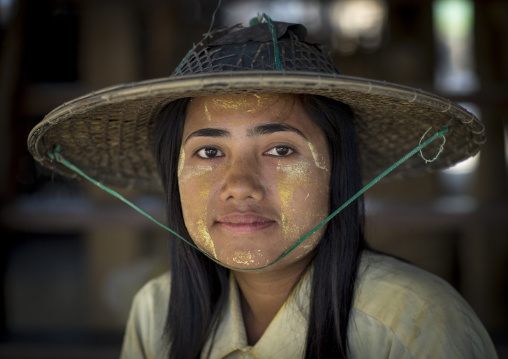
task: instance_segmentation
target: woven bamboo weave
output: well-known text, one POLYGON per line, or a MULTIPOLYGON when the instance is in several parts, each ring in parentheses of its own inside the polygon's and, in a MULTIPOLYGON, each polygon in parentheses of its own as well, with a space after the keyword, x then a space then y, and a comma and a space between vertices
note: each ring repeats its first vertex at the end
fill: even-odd
MULTIPOLYGON (((359 143, 363 174, 366 180, 373 178, 419 144, 422 136, 431 125, 434 130, 429 132, 428 137, 445 125, 450 126, 444 150, 436 161, 428 164, 420 157, 414 156, 392 173, 390 177, 404 177, 445 168, 476 154, 485 141, 484 126, 476 117, 457 104, 438 96, 412 88, 385 82, 341 75, 330 58, 320 47, 303 41, 305 29, 300 25, 276 23, 282 71, 274 67, 274 46, 265 23, 232 33, 207 46, 197 49, 184 59, 177 73, 170 77, 119 85, 88 94, 60 106, 47 115, 42 122, 33 129, 28 139, 28 147, 34 158, 44 166, 69 177, 78 177, 75 173, 48 157, 58 145, 63 156, 90 176, 105 184, 159 191, 161 187, 151 149, 152 128, 162 108, 171 101, 188 97, 229 94, 276 93, 311 94, 329 97, 349 105, 353 109, 359 143), (247 38, 258 38, 263 41, 244 40, 247 38)), ((433 158, 441 143, 433 143, 423 151, 427 158, 433 158)))

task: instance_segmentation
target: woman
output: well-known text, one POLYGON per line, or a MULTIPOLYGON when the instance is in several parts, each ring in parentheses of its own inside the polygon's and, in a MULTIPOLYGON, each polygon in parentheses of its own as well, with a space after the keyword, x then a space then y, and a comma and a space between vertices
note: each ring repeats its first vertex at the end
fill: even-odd
POLYGON ((304 42, 305 30, 301 25, 268 22, 231 32, 185 57, 173 77, 104 90, 80 99, 52 112, 32 133, 28 143, 34 156, 42 163, 69 175, 66 160, 105 182, 145 188, 163 186, 169 226, 177 233, 170 238, 170 272, 148 283, 135 297, 122 349, 122 358, 303 358, 494 358, 496 354, 484 327, 463 299, 443 281, 401 261, 369 251, 362 236, 363 208, 360 198, 351 202, 331 220, 328 216, 362 189, 362 178, 371 179, 414 148, 429 127, 454 129, 446 134, 446 144, 429 166, 420 158, 409 158, 390 175, 410 175, 432 168, 447 166, 477 152, 484 138, 481 123, 462 108, 438 97, 399 86, 343 76, 319 47, 304 42))

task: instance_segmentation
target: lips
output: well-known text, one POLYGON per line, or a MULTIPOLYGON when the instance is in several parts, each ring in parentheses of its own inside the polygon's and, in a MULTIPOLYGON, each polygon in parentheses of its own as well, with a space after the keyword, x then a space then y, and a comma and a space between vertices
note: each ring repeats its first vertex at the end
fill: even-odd
POLYGON ((277 223, 271 219, 255 213, 232 213, 227 215, 221 216, 216 222, 220 227, 228 231, 238 233, 252 233, 266 229, 277 223))

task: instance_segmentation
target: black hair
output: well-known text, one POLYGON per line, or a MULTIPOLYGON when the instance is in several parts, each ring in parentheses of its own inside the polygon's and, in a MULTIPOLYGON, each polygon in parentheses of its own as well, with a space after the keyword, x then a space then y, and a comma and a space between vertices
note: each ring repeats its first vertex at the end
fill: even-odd
MULTIPOLYGON (((314 269, 307 336, 305 358, 348 358, 347 331, 354 299, 355 285, 361 253, 366 246, 363 234, 363 199, 359 198, 348 206, 331 221, 316 249, 312 263, 314 269)), ((171 288, 165 333, 170 349, 169 358, 198 358, 208 337, 213 334, 213 329, 220 319, 229 297, 229 270, 217 264, 176 237, 171 234, 169 242, 171 288)), ((329 209, 336 210, 362 187, 360 165, 352 112, 346 104, 324 97, 309 95, 297 95, 304 109, 315 123, 326 135, 331 163, 329 209)), ((192 242, 186 229, 181 208, 177 177, 180 148, 187 107, 189 99, 182 99, 170 103, 162 110, 153 132, 154 153, 163 185, 169 227, 192 242)))
MULTIPOLYGON (((344 209, 330 222, 317 248, 313 262, 314 270, 305 358, 348 358, 347 334, 350 315, 353 304, 358 267, 362 250, 366 248, 363 232, 364 226, 364 213, 363 198, 359 198, 344 209)), ((317 126, 321 128, 327 138, 331 164, 329 207, 332 211, 338 208, 361 189, 362 185, 360 162, 352 112, 349 106, 325 97, 313 96, 303 96, 302 105, 317 126)))

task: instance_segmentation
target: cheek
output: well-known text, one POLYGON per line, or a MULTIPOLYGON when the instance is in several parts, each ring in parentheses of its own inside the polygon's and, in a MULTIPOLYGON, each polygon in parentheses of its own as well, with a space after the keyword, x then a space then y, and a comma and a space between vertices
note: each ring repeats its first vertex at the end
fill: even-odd
POLYGON ((180 180, 182 169, 183 171, 183 166, 185 162, 185 152, 183 148, 183 146, 180 150, 180 154, 178 164, 177 176, 179 180, 180 180))
POLYGON ((208 211, 208 204, 210 191, 211 181, 209 174, 213 168, 208 166, 190 167, 183 168, 179 172, 179 186, 182 209, 184 220, 188 231, 194 241, 198 246, 209 254, 216 258, 215 248, 209 233, 207 225, 208 211))
POLYGON ((288 165, 279 165, 277 169, 277 184, 281 205, 283 237, 287 243, 291 243, 300 238, 326 217, 328 213, 328 188, 329 176, 327 170, 317 168, 314 164, 307 161, 301 161, 288 165))

